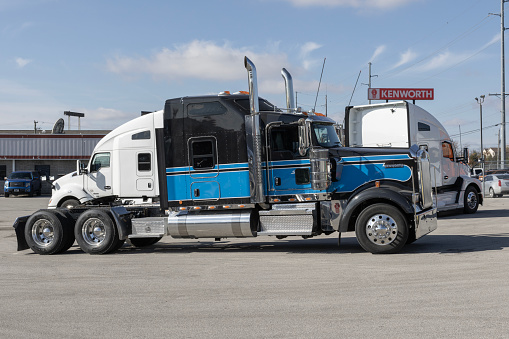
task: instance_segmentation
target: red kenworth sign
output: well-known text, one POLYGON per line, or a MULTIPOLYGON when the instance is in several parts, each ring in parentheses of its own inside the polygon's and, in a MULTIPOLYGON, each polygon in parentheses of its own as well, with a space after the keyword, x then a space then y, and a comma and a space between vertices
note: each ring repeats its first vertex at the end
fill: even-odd
POLYGON ((434 100, 434 88, 368 88, 368 100, 434 100))

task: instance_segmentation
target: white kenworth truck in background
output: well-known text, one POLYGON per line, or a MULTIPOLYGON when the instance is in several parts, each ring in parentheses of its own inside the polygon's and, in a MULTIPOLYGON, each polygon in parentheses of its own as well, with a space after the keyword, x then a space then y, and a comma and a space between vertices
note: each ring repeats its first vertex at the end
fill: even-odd
POLYGON ((443 125, 432 115, 424 109, 406 101, 384 103, 359 106, 350 106, 346 108, 344 126, 344 145, 350 147, 376 147, 390 149, 407 148, 415 144, 427 151, 430 157, 432 183, 436 191, 438 212, 461 209, 466 213, 474 213, 483 202, 482 185, 479 180, 470 176, 470 169, 466 162, 468 162, 468 150, 464 148, 462 156, 457 155, 451 139, 443 125))
POLYGON ((167 100, 163 110, 141 116, 113 130, 98 143, 88 165, 54 182, 50 208, 17 219, 14 225, 20 250, 30 248, 38 254, 52 254, 64 252, 76 241, 84 252, 95 254, 115 252, 128 238, 134 246, 152 245, 166 235, 176 238, 243 238, 267 235, 280 239, 290 236, 308 237, 354 231, 360 245, 367 251, 374 253, 394 253, 438 227, 433 196, 428 152, 415 146, 400 149, 360 148, 341 147, 337 132, 337 123, 321 114, 301 113, 294 105, 292 78, 286 70, 281 71, 286 84, 286 108, 282 110, 258 97, 255 65, 246 57, 244 63, 248 73, 249 93, 222 93, 216 96, 185 97, 167 100))

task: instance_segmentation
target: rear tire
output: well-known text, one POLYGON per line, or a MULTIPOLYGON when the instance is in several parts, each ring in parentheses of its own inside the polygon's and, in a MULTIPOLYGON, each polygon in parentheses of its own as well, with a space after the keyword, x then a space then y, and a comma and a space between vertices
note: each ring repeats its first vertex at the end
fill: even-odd
POLYGON ((382 203, 369 206, 362 211, 357 218, 355 228, 357 240, 363 249, 374 254, 382 254, 395 253, 401 250, 405 245, 409 236, 408 222, 402 213, 394 206, 382 203))
POLYGON ((495 194, 493 188, 490 188, 489 190, 489 194, 490 198, 495 198, 499 196, 495 194))
POLYGON ((35 253, 44 255, 47 254, 55 254, 67 250, 70 246, 66 248, 70 241, 71 237, 72 229, 66 225, 67 219, 61 213, 45 210, 39 210, 30 216, 25 227, 25 238, 29 246, 35 253))
POLYGON ((83 251, 90 254, 105 254, 113 252, 120 248, 125 241, 118 238, 118 231, 112 219, 107 212, 103 210, 96 209, 94 210, 87 210, 77 219, 74 230, 74 233, 76 240, 83 251))
POLYGON ((154 244, 161 240, 162 237, 152 237, 148 238, 131 238, 127 241, 130 242, 133 246, 138 247, 146 247, 154 244))
POLYGON ((479 206, 479 201, 478 194, 476 190, 476 189, 471 186, 468 186, 465 191, 464 196, 464 213, 468 214, 472 214, 476 212, 479 206))

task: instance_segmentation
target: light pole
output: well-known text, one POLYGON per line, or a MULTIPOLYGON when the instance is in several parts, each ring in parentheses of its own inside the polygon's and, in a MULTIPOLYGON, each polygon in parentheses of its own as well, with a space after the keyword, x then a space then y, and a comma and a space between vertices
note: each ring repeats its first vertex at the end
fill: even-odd
POLYGON ((485 95, 481 95, 480 98, 475 97, 476 102, 480 105, 480 131, 481 151, 481 163, 483 178, 483 182, 482 180, 483 186, 483 191, 482 193, 484 196, 485 192, 485 169, 484 154, 483 143, 483 139, 482 128, 483 130, 482 121, 482 105, 484 101, 485 97, 485 95))

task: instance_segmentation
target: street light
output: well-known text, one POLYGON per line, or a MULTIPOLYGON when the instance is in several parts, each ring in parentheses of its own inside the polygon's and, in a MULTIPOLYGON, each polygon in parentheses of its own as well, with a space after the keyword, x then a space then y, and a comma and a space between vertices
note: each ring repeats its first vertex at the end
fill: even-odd
POLYGON ((483 191, 482 193, 484 196, 485 192, 485 169, 484 154, 483 143, 483 139, 482 128, 483 130, 482 123, 482 105, 484 101, 485 97, 485 95, 481 95, 480 98, 475 97, 476 102, 480 105, 480 129, 481 149, 481 165, 483 177, 483 182, 482 180, 483 186, 483 191))

